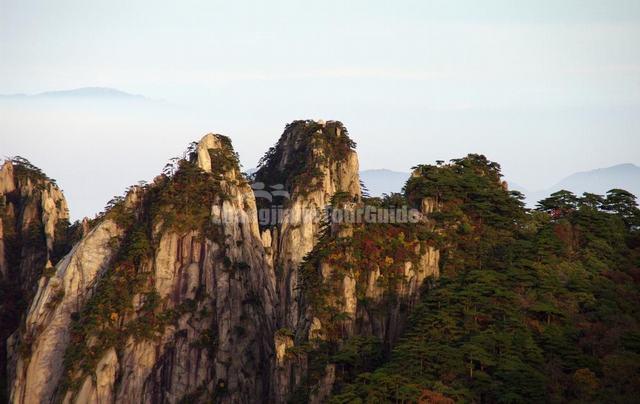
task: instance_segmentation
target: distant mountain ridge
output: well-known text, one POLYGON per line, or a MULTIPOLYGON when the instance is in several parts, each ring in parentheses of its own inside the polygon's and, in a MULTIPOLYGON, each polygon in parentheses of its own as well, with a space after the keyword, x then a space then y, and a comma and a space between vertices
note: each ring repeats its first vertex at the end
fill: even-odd
POLYGON ((564 189, 572 192, 577 195, 581 195, 586 192, 604 195, 610 189, 618 188, 626 190, 637 196, 640 196, 640 167, 630 163, 626 163, 608 167, 575 173, 566 177, 551 187, 542 190, 534 191, 529 191, 521 188, 517 189, 525 194, 527 205, 533 207, 540 200, 545 198, 554 192, 564 189))
POLYGON ((627 163, 606 168, 602 168, 589 171, 581 172, 571 175, 560 182, 554 188, 560 187, 578 189, 584 192, 591 192, 595 191, 604 192, 612 188, 618 188, 627 187, 629 191, 640 191, 640 167, 633 164, 627 163))
POLYGON ((125 92, 117 89, 106 87, 83 87, 75 89, 49 91, 33 94, 24 94, 24 93, 0 95, 0 98, 22 99, 33 98, 41 99, 46 98, 83 98, 106 99, 131 99, 142 100, 146 99, 144 96, 125 92))
MULTIPOLYGON (((509 188, 521 192, 525 195, 527 206, 534 207, 538 201, 547 197, 552 193, 564 189, 579 195, 585 192, 605 195, 608 190, 615 188, 624 189, 640 197, 640 167, 630 163, 625 163, 608 167, 575 173, 566 177, 551 187, 535 191, 531 191, 516 183, 509 182, 509 188)), ((372 196, 379 196, 385 193, 400 192, 411 173, 400 172, 384 169, 373 169, 360 171, 360 177, 372 196)))

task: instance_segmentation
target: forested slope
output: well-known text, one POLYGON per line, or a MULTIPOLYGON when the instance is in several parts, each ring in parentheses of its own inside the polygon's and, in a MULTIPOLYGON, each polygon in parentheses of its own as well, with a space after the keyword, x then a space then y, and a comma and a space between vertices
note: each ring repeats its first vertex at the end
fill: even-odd
POLYGON ((435 245, 442 250, 441 275, 434 287, 426 292, 411 316, 410 328, 387 362, 373 372, 361 374, 333 398, 333 402, 369 401, 415 402, 420 395, 426 400, 473 402, 634 402, 640 392, 640 306, 639 233, 640 215, 633 195, 621 190, 611 190, 606 197, 589 194, 578 197, 568 192, 559 192, 540 202, 536 211, 526 212, 518 193, 508 191, 500 181, 500 166, 477 155, 471 155, 447 165, 419 166, 405 188, 407 200, 416 202, 427 196, 435 198, 439 209, 430 216, 436 225, 435 245))

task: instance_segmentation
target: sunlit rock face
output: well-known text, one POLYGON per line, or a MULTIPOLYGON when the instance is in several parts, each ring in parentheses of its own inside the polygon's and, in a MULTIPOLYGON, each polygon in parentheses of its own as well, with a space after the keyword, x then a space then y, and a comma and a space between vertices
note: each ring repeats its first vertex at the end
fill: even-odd
POLYGON ((15 362, 11 400, 18 403, 42 402, 53 396, 58 382, 63 372, 63 359, 65 350, 69 343, 69 336, 72 314, 80 311, 88 298, 97 279, 106 268, 110 259, 114 252, 109 243, 114 237, 118 237, 120 233, 114 221, 106 220, 93 229, 55 268, 55 274, 49 277, 42 277, 38 285, 38 291, 27 313, 24 329, 19 336, 14 336, 11 347, 13 352, 12 357, 15 362))
POLYGON ((203 400, 214 397, 221 402, 252 402, 258 397, 269 397, 271 363, 275 360, 273 338, 275 323, 275 276, 266 258, 257 222, 256 206, 251 188, 241 174, 230 141, 223 136, 210 134, 205 136, 172 176, 160 176, 152 185, 131 189, 125 199, 112 207, 57 266, 54 275, 40 281, 35 299, 28 312, 25 331, 14 341, 16 364, 11 386, 11 401, 17 403, 58 401, 69 402, 177 402, 183 399, 203 400), (20 348, 29 345, 28 353, 20 348))
MULTIPOLYGON (((373 338, 387 352, 404 331, 408 316, 428 278, 438 277, 439 252, 415 237, 425 222, 392 226, 363 223, 328 223, 326 209, 358 210, 370 202, 362 196, 357 155, 345 127, 338 121, 295 121, 288 125, 277 144, 267 153, 253 179, 253 187, 241 171, 229 138, 213 133, 190 145, 183 159, 172 161, 151 184, 129 188, 125 196, 110 201, 104 214, 78 225, 72 249, 58 254, 58 223, 66 219, 66 205, 55 187, 44 187, 35 208, 20 207, 27 213, 13 216, 38 222, 42 229, 39 261, 48 270, 28 276, 34 299, 24 311, 21 328, 8 340, 9 366, 8 389, 12 403, 51 402, 78 403, 155 402, 285 402, 296 397, 319 403, 327 400, 343 373, 330 354, 320 363, 316 358, 327 349, 337 352, 356 338, 373 338), (275 221, 261 222, 263 209, 281 211, 275 221)), ((11 167, 0 170, 0 190, 6 194, 29 188, 12 179, 11 167)), ((430 200, 418 205, 425 215, 438 207, 430 200)), ((3 276, 11 267, 6 252, 0 259, 3 276)), ((16 225, 0 222, 0 236, 16 225)), ((19 211, 13 204, 6 212, 19 211)))
POLYGON ((12 366, 7 354, 7 340, 18 328, 26 310, 33 299, 38 287, 38 280, 44 275, 49 275, 53 269, 53 265, 70 247, 67 242, 69 228, 67 203, 61 191, 52 179, 48 178, 43 172, 24 159, 18 157, 5 161, 0 167, 0 297, 0 362, 3 366, 0 370, 1 385, 0 396, 8 390, 6 373, 12 366))

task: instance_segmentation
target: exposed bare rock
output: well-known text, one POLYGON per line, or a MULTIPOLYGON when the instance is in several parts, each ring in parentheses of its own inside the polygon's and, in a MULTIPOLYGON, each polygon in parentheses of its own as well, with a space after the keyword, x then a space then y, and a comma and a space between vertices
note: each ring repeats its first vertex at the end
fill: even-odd
POLYGON ((7 366, 11 366, 11 362, 7 356, 7 348, 5 344, 10 334, 16 331, 22 318, 38 287, 39 280, 42 275, 53 271, 53 263, 57 262, 71 247, 72 241, 68 239, 69 226, 66 200, 53 180, 49 178, 39 169, 23 158, 15 158, 4 162, 0 168, 0 294, 3 298, 0 304, 0 373, 0 396, 8 390, 6 374, 7 366))
MULTIPOLYGON (((267 211, 279 210, 283 213, 274 221, 263 226, 263 243, 270 243, 275 272, 279 306, 278 315, 278 328, 297 332, 304 314, 300 306, 302 300, 299 268, 305 256, 311 252, 318 242, 326 208, 335 194, 343 193, 353 200, 359 200, 361 196, 358 161, 354 143, 350 140, 347 131, 341 123, 336 121, 295 121, 288 125, 276 145, 265 155, 255 176, 255 182, 265 184, 264 189, 271 190, 271 197, 265 196, 263 192, 256 192, 258 206, 267 211)), ((283 403, 304 375, 305 362, 293 354, 283 363, 279 362, 274 375, 274 400, 283 403)), ((282 348, 282 341, 276 340, 276 349, 282 348)))
POLYGON ((60 189, 38 169, 24 159, 6 160, 0 169, 0 211, 2 219, 0 242, 2 254, 0 258, 0 274, 19 281, 20 288, 26 293, 34 291, 39 277, 48 261, 59 259, 54 254, 57 227, 63 225, 61 229, 65 232, 69 219, 67 203, 60 189))
MULTIPOLYGON (((105 404, 113 402, 115 383, 118 367, 117 369, 118 360, 115 349, 112 348, 105 354, 96 367, 95 377, 90 375, 86 377, 78 394, 74 401, 78 403, 90 403, 105 404)), ((70 398, 65 401, 72 401, 70 398)))
POLYGON ((17 362, 14 369, 11 398, 11 402, 18 403, 45 402, 54 396, 54 392, 63 373, 63 360, 65 349, 68 344, 72 313, 77 313, 89 297, 96 280, 105 269, 114 251, 110 243, 113 238, 119 236, 120 232, 113 221, 106 220, 94 228, 57 266, 54 276, 41 278, 36 295, 28 311, 25 323, 25 328, 20 337, 20 353, 15 355, 17 362))
POLYGON ((15 270, 5 240, 15 232, 25 235, 37 224, 40 241, 37 250, 22 250, 20 261, 21 282, 32 287, 34 296, 22 326, 8 341, 12 403, 116 403, 285 402, 294 396, 315 403, 326 402, 345 372, 333 357, 354 340, 375 341, 388 352, 404 331, 408 316, 428 278, 439 276, 439 252, 416 234, 430 226, 425 216, 439 208, 435 200, 418 201, 424 220, 415 226, 328 222, 327 208, 353 213, 366 206, 361 194, 357 154, 344 126, 336 121, 296 121, 288 125, 276 146, 267 153, 254 179, 263 185, 252 188, 242 173, 229 139, 212 133, 193 143, 182 160, 174 161, 149 185, 129 188, 125 198, 115 198, 101 217, 77 225, 81 240, 60 260, 60 224, 68 219, 61 191, 38 175, 16 181, 16 167, 4 164, 0 173, 3 219, 0 223, 0 271, 3 277, 15 270), (258 224, 265 216, 261 208, 277 214, 274 221, 258 224))
POLYGON ((16 189, 13 164, 11 161, 5 161, 0 169, 0 194, 5 195, 12 192, 16 189))
POLYGON ((295 121, 287 126, 277 145, 268 152, 256 174, 256 182, 261 182, 271 187, 283 186, 288 193, 288 198, 275 197, 273 201, 258 200, 261 207, 268 208, 273 205, 282 204, 285 208, 281 222, 273 225, 272 246, 277 277, 277 289, 280 303, 279 318, 280 326, 295 329, 300 318, 299 301, 299 277, 297 269, 303 259, 313 248, 317 242, 324 210, 328 206, 333 195, 339 192, 348 193, 353 199, 359 199, 361 195, 357 154, 354 150, 355 144, 349 139, 347 131, 341 123, 336 121, 295 121))
POLYGON ((196 149, 197 157, 197 164, 199 168, 206 172, 212 172, 212 163, 210 155, 208 150, 215 150, 221 148, 221 143, 219 139, 216 135, 212 134, 207 134, 202 138, 198 144, 196 149))
POLYGON ((59 400, 63 402, 162 402, 175 403, 181 400, 206 401, 213 398, 219 402, 254 402, 257 398, 268 399, 275 355, 273 341, 276 319, 275 275, 265 252, 257 221, 256 205, 252 190, 241 174, 229 140, 221 135, 206 135, 197 145, 193 154, 179 164, 173 177, 160 177, 150 186, 132 188, 124 200, 116 201, 104 217, 57 267, 55 276, 42 279, 19 343, 21 352, 27 344, 31 349, 18 356, 11 398, 14 403, 44 402, 59 400))
MULTIPOLYGON (((367 224, 331 223, 330 233, 323 235, 303 264, 299 268, 299 275, 304 281, 301 286, 300 305, 301 317, 295 329, 296 345, 288 350, 297 352, 302 350, 302 357, 285 356, 285 362, 279 366, 276 381, 284 380, 289 383, 277 385, 277 394, 281 397, 305 394, 310 402, 324 402, 332 392, 337 370, 330 356, 337 354, 354 338, 359 341, 366 337, 381 344, 387 354, 406 329, 409 313, 418 302, 422 287, 429 278, 436 279, 439 275, 439 251, 432 246, 416 237, 414 231, 431 231, 432 227, 427 218, 436 205, 432 200, 420 205, 424 210, 414 215, 421 220, 413 224, 367 224), (310 374, 307 356, 315 358, 315 370, 310 374), (318 358, 324 358, 325 370, 318 375, 318 358)), ((343 195, 342 203, 333 198, 332 209, 343 209, 345 214, 365 209, 364 205, 345 200, 343 195)))
POLYGON ((50 186, 42 190, 41 204, 42 214, 42 219, 46 241, 48 251, 53 251, 56 232, 56 226, 59 222, 69 219, 68 209, 65 198, 57 187, 50 186))

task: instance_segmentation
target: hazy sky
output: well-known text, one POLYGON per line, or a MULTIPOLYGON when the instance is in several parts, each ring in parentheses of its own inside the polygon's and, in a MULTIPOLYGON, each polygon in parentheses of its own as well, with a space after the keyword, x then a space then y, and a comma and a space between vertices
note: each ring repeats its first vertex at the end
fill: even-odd
POLYGON ((110 195, 119 194, 128 185, 159 173, 166 160, 182 151, 187 143, 211 131, 231 136, 246 168, 253 167, 264 151, 277 140, 286 122, 300 118, 337 119, 343 121, 358 144, 361 167, 408 171, 412 165, 479 152, 501 163, 508 179, 531 189, 544 188, 573 172, 628 162, 640 164, 640 1, 590 0, 474 1, 245 1, 0 1, 0 94, 36 92, 102 85, 144 95, 156 101, 123 105, 0 102, 0 155, 24 155, 57 179, 69 198, 74 217, 99 211, 110 195))

